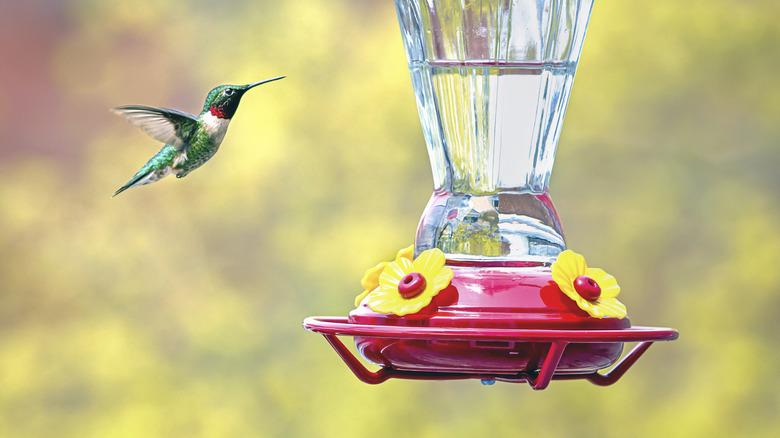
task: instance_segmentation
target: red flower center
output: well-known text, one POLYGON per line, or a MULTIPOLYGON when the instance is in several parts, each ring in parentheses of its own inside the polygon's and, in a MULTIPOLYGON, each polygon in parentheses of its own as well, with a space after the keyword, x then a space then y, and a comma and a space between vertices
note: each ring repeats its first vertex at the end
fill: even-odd
POLYGON ((575 279, 573 284, 575 289, 580 296, 589 301, 594 301, 599 298, 601 293, 601 289, 597 282, 593 279, 587 276, 579 276, 575 279))
POLYGON ((399 293, 403 298, 408 299, 416 297, 424 291, 426 286, 426 279, 419 273, 414 272, 408 274, 402 278, 398 286, 399 293))

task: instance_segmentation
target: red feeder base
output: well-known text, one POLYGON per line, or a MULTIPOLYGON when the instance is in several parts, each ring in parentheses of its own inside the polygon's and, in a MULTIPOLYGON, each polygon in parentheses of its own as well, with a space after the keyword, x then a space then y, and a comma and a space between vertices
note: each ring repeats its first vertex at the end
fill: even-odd
MULTIPOLYGON (((357 377, 365 383, 377 384, 393 378, 428 380, 479 379, 484 381, 527 382, 535 390, 545 389, 552 379, 561 380, 585 379, 597 385, 605 386, 615 383, 641 356, 656 341, 669 341, 677 338, 678 334, 674 329, 647 327, 634 327, 612 330, 589 330, 455 328, 383 326, 350 323, 346 317, 309 317, 304 322, 304 328, 322 334, 357 377), (436 344, 470 348, 474 345, 488 346, 492 344, 500 354, 511 358, 513 351, 517 352, 518 362, 526 365, 513 371, 506 369, 476 368, 466 371, 452 371, 463 366, 464 355, 455 355, 458 359, 458 366, 422 369, 399 367, 382 358, 382 349, 375 350, 369 355, 366 348, 360 350, 374 361, 386 364, 377 371, 370 371, 346 347, 336 335, 356 336, 359 349, 362 343, 390 348, 394 345, 419 345, 418 360, 422 351, 435 351, 436 344), (610 352, 614 347, 619 353, 623 342, 641 342, 605 375, 591 369, 592 350, 586 347, 598 345, 610 352), (563 361, 567 356, 570 364, 576 364, 577 360, 588 359, 586 368, 562 367, 563 361), (517 347, 508 351, 506 347, 513 344, 517 347)), ((476 365, 485 363, 483 349, 472 350, 476 365)), ((607 366, 612 361, 606 357, 607 366)))
POLYGON ((574 302, 563 294, 552 280, 549 267, 531 263, 494 266, 448 261, 454 275, 449 287, 441 291, 430 305, 415 314, 400 316, 375 313, 364 302, 345 317, 308 318, 304 322, 305 329, 322 334, 360 380, 373 384, 394 378, 439 380, 477 378, 489 383, 494 381, 527 382, 535 389, 544 389, 552 379, 585 379, 597 385, 609 385, 618 380, 654 342, 674 340, 679 335, 672 328, 632 327, 628 319, 594 318, 578 308, 574 302), (358 350, 365 358, 382 367, 378 372, 369 371, 338 339, 338 335, 353 336, 358 350), (640 342, 607 375, 598 372, 616 363, 620 357, 624 342, 640 342))

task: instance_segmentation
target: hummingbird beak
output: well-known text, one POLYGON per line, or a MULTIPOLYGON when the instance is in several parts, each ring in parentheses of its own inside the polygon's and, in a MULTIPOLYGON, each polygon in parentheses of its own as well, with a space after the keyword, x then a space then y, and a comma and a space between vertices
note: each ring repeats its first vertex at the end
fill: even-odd
POLYGON ((279 80, 284 78, 287 76, 279 76, 274 78, 266 79, 261 81, 248 84, 244 86, 244 90, 245 92, 257 86, 267 83, 279 80))

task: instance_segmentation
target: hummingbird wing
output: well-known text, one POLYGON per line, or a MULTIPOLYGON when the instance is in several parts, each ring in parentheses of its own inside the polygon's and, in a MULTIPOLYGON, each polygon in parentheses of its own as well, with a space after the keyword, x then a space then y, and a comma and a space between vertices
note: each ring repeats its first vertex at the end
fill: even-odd
POLYGON ((159 141, 173 146, 180 150, 184 147, 190 137, 196 131, 198 121, 195 115, 177 110, 139 105, 128 105, 115 108, 111 111, 124 117, 131 123, 140 128, 153 138, 159 141))

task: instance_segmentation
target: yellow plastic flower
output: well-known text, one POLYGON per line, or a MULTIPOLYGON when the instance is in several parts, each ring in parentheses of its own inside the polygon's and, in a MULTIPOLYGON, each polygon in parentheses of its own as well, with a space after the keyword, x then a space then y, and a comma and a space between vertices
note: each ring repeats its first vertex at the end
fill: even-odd
POLYGON ((401 258, 405 258, 411 260, 413 260, 414 250, 414 245, 410 245, 407 247, 399 250, 396 255, 396 259, 401 258))
MULTIPOLYGON (((361 279, 361 285, 364 291, 355 298, 354 305, 357 307, 368 294, 379 286, 379 278, 382 272, 389 262, 381 262, 366 271, 361 279)), ((411 245, 398 251, 396 255, 396 260, 400 258, 405 258, 412 261, 414 249, 414 245, 411 245)))
POLYGON ((620 288, 615 277, 598 268, 589 268, 583 256, 571 250, 564 250, 552 265, 552 278, 559 287, 561 291, 575 302, 579 308, 596 318, 625 318, 627 313, 625 305, 616 299, 620 292, 620 288))
POLYGON ((394 261, 387 264, 379 278, 379 287, 371 292, 366 299, 366 303, 374 312, 402 316, 415 313, 427 306, 438 293, 450 284, 454 274, 450 268, 445 267, 445 255, 440 249, 431 249, 423 252, 413 261, 404 257, 399 257, 394 261))

